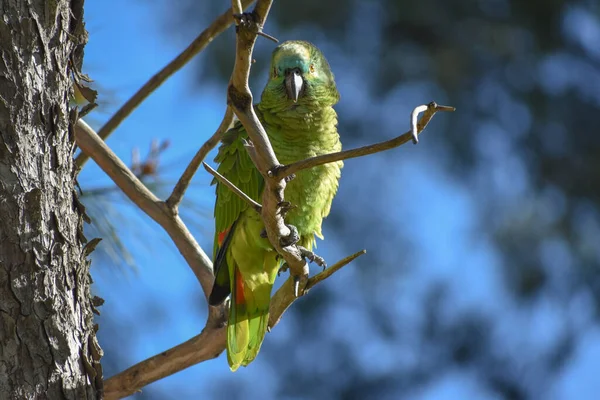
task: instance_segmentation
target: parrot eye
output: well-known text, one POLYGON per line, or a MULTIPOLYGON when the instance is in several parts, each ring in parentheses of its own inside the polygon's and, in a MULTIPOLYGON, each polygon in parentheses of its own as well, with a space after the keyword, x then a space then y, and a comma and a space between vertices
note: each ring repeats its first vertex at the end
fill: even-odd
POLYGON ((309 67, 309 69, 310 73, 314 73, 315 71, 314 63, 313 65, 312 63, 309 67))

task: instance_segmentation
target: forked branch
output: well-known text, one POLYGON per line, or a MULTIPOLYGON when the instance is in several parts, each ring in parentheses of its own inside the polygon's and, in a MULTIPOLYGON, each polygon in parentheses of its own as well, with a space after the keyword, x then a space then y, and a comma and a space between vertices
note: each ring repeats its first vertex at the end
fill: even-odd
MULTIPOLYGON (((209 319, 206 326, 200 334, 179 345, 158 354, 135 365, 105 381, 105 396, 107 400, 119 399, 130 395, 138 391, 145 386, 194 365, 217 357, 226 348, 226 330, 223 322, 226 315, 222 315, 220 319, 213 320, 209 319)), ((296 299, 291 292, 292 280, 290 277, 274 295, 271 301, 269 327, 272 328, 278 324, 283 314, 296 299)), ((362 250, 340 261, 328 269, 309 279, 307 287, 311 288, 366 252, 362 250)))
POLYGON ((123 192, 131 200, 145 213, 162 227, 169 235, 198 279, 207 298, 214 280, 211 261, 193 237, 179 216, 173 214, 133 173, 114 153, 98 135, 82 120, 78 120, 75 127, 75 139, 77 144, 86 154, 90 155, 101 168, 123 192))

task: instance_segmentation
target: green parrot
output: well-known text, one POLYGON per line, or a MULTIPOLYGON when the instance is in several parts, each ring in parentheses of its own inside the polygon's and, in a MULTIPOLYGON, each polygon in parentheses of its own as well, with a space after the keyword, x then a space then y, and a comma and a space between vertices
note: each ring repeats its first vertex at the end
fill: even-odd
MULTIPOLYGON (((231 294, 230 310, 227 331, 227 357, 232 372, 253 361, 258 354, 268 326, 271 291, 281 264, 280 258, 263 234, 264 226, 259 214, 225 186, 215 181, 216 187, 215 219, 216 227, 214 253, 215 282, 208 301, 212 305, 219 305, 231 294)), ((279 160, 283 165, 322 154, 340 151, 341 145, 337 129, 337 115, 332 106, 338 102, 339 96, 329 64, 319 49, 307 41, 286 41, 273 51, 268 82, 263 92, 260 103, 254 106, 279 160)), ((337 190, 343 162, 336 162, 298 172, 285 189, 285 199, 296 206, 285 215, 285 222, 296 227, 300 238, 299 245, 311 250, 315 243, 315 236, 323 239, 321 231, 322 220, 329 214, 332 201, 337 190)), ((260 202, 264 183, 262 176, 255 167, 243 145, 248 136, 241 123, 237 122, 224 136, 215 161, 219 164, 218 172, 255 200, 260 202)))

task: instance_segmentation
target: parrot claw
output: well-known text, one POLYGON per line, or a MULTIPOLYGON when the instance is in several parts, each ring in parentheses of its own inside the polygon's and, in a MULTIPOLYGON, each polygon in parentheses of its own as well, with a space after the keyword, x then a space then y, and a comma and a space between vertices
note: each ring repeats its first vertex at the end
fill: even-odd
POLYGON ((298 246, 300 250, 303 257, 309 261, 315 263, 323 268, 323 271, 327 266, 327 265, 324 259, 311 251, 303 247, 299 246, 298 246))
MULTIPOLYGON (((266 172, 269 177, 274 177, 278 175, 279 173, 285 166, 280 164, 275 166, 266 172)), ((283 177, 286 181, 287 182, 288 182, 295 178, 295 174, 290 174, 290 175, 283 177)))
POLYGON ((297 206, 287 201, 283 201, 279 203, 278 202, 278 206, 279 212, 283 217, 291 210, 297 207, 297 206))
POLYGON ((287 183, 288 183, 297 177, 296 176, 293 172, 292 174, 289 175, 284 178, 286 182, 287 183))
POLYGON ((286 272, 289 268, 288 264, 284 262, 278 271, 278 276, 280 276, 280 274, 286 272))
POLYGON ((264 239, 268 238, 268 236, 266 230, 267 229, 263 229, 260 233, 260 237, 264 239))
POLYGON ((238 26, 240 25, 244 26, 248 25, 249 26, 254 20, 252 13, 244 12, 245 13, 237 14, 233 14, 233 16, 236 21, 238 26))
POLYGON ((298 231, 296 227, 292 225, 286 225, 290 230, 290 234, 286 237, 285 238, 281 238, 280 244, 283 248, 284 247, 290 246, 296 244, 300 239, 300 237, 298 231))

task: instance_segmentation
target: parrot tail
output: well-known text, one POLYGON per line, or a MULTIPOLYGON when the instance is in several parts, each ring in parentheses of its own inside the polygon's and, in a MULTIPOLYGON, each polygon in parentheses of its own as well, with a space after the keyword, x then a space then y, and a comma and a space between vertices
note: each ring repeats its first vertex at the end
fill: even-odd
POLYGON ((241 366, 246 366, 254 360, 259 351, 267 330, 269 318, 270 295, 273 285, 268 278, 263 280, 252 290, 244 282, 237 266, 236 265, 234 279, 231 286, 232 293, 227 332, 227 353, 230 370, 235 371, 241 366))

